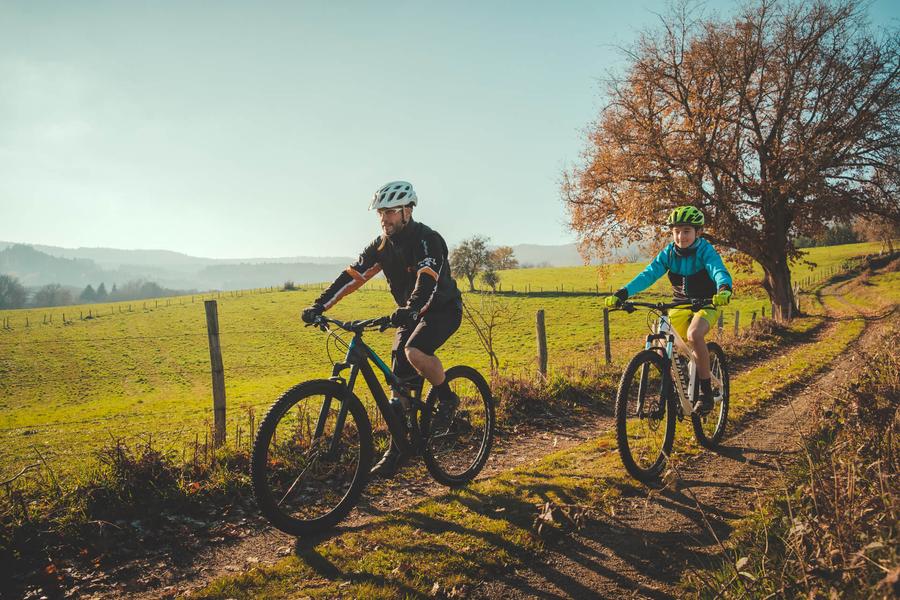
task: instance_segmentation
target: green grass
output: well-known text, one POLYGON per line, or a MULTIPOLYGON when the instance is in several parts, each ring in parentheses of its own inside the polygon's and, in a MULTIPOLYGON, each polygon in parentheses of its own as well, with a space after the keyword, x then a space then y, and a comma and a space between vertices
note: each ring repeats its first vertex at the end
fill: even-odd
MULTIPOLYGON (((613 431, 566 451, 552 453, 535 464, 517 468, 492 479, 377 520, 362 530, 350 531, 328 542, 303 547, 295 557, 236 576, 219 579, 192 598, 231 598, 330 597, 335 596, 380 598, 428 596, 434 585, 445 592, 455 590, 463 595, 474 584, 510 568, 524 568, 542 548, 546 537, 556 535, 566 522, 565 513, 574 521, 583 510, 602 511, 632 482, 624 475, 616 450, 613 431), (555 524, 548 524, 543 537, 534 528, 536 517, 547 507, 557 507, 555 524)), ((732 415, 735 420, 825 368, 862 330, 862 320, 850 318, 838 321, 830 335, 814 342, 802 344, 776 359, 732 378, 732 415)), ((680 427, 675 451, 680 454, 695 453, 688 427, 680 427)), ((821 322, 822 316, 793 321, 790 328, 800 335, 821 322)))
MULTIPOLYGON (((0 330, 0 475, 37 460, 37 449, 61 477, 95 460, 90 452, 113 437, 150 436, 164 447, 182 451, 195 440, 203 444, 211 417, 211 380, 203 298, 198 295, 147 301, 0 312, 12 328, 0 330)), ((229 419, 228 438, 235 441, 239 427, 243 444, 249 443, 250 409, 256 418, 281 392, 299 381, 331 374, 324 334, 301 325, 297 314, 321 292, 314 286, 294 292, 217 293, 229 419)), ((545 310, 550 372, 602 361, 602 302, 595 294, 502 295, 501 302, 509 303, 518 318, 498 328, 496 349, 503 374, 533 373, 536 365, 535 311, 545 310)), ((339 318, 362 318, 389 313, 394 305, 381 279, 342 301, 332 312, 339 318)), ((597 280, 595 267, 509 271, 503 278, 533 285, 591 286, 597 280)), ((630 357, 647 329, 646 313, 625 314, 618 311, 610 315, 613 358, 618 363, 630 357)), ((488 360, 470 324, 466 322, 439 353, 446 365, 465 363, 487 372, 488 360)), ((741 310, 743 327, 768 304, 758 292, 739 295, 725 313, 725 326, 730 330, 734 310, 741 310)), ((840 264, 846 257, 873 250, 871 245, 855 245, 812 250, 810 254, 823 268, 840 264)), ((605 270, 613 287, 621 285, 644 265, 616 265, 605 270)), ((365 339, 388 361, 392 335, 372 333, 365 339)), ((663 280, 645 298, 669 293, 663 280)), ((466 294, 466 303, 477 309, 483 296, 466 294)), ((357 387, 365 402, 369 393, 357 387)), ((332 359, 342 355, 332 347, 332 359)))
POLYGON ((886 576, 898 563, 898 527, 893 517, 900 495, 895 466, 900 450, 897 434, 900 353, 893 343, 899 332, 895 321, 865 359, 867 368, 858 374, 853 383, 839 390, 813 424, 813 433, 804 443, 802 457, 785 465, 779 487, 760 500, 754 510, 734 524, 735 530, 726 553, 716 557, 708 569, 687 574, 682 581, 683 596, 698 598, 798 597, 895 598, 899 587, 886 576))

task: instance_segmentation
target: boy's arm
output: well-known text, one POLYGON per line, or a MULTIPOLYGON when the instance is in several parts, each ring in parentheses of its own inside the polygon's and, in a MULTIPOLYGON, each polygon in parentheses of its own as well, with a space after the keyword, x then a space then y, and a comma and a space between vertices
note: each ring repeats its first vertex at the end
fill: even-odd
POLYGON ((668 271, 668 256, 669 246, 666 246, 654 259, 647 267, 616 293, 617 297, 623 289, 627 295, 626 298, 621 298, 622 300, 635 295, 646 289, 662 276, 668 271))
POLYGON ((710 277, 716 284, 717 292, 726 289, 732 292, 733 284, 731 276, 724 264, 722 258, 711 244, 706 244, 705 253, 701 258, 710 277))
POLYGON ((329 309, 345 296, 351 293, 360 287, 367 281, 379 273, 383 269, 378 261, 377 248, 380 242, 380 238, 378 238, 365 248, 355 263, 351 265, 337 277, 334 281, 319 297, 312 306, 320 306, 322 311, 329 309))

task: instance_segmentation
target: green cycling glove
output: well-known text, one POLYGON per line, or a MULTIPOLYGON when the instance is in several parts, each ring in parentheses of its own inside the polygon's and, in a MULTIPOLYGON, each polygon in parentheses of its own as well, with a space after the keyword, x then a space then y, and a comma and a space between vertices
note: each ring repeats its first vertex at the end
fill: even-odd
POLYGON ((713 305, 716 306, 723 306, 729 304, 732 293, 730 290, 725 289, 721 290, 712 297, 713 305))
POLYGON ((613 295, 607 296, 604 300, 605 306, 608 308, 615 308, 621 305, 628 297, 628 292, 623 288, 616 291, 613 295))

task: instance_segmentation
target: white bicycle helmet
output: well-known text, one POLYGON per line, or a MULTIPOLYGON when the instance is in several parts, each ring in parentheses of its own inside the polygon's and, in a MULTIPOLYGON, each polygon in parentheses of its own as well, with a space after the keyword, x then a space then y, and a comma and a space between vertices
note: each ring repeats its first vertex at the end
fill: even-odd
POLYGON ((404 181, 392 181, 379 188, 375 193, 370 205, 370 210, 376 209, 389 208, 410 205, 417 206, 417 197, 411 183, 404 181))

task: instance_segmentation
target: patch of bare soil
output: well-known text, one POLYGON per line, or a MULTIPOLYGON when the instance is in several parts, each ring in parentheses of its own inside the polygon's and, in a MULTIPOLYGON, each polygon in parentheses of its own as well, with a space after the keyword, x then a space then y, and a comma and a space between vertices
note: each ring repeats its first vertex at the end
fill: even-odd
MULTIPOLYGON (((862 337, 848 349, 839 368, 828 371, 795 392, 772 401, 742 423, 739 430, 728 437, 716 453, 704 452, 676 466, 674 482, 660 491, 636 485, 627 489, 611 515, 593 515, 581 529, 548 541, 546 551, 524 569, 481 584, 476 590, 476 598, 677 598, 677 585, 686 569, 701 569, 720 553, 732 530, 729 522, 747 514, 760 494, 769 494, 783 486, 780 468, 800 449, 803 437, 812 433, 814 409, 833 402, 830 391, 855 379, 866 367, 859 352, 887 343, 883 333, 889 320, 897 321, 896 313, 886 319, 869 321, 862 337)), ((831 326, 818 335, 828 336, 831 326)))
MULTIPOLYGON (((195 529, 189 537, 108 570, 98 568, 82 570, 72 566, 69 574, 80 581, 60 596, 96 599, 117 598, 169 598, 184 594, 203 586, 213 579, 257 565, 273 563, 295 551, 299 540, 274 529, 250 507, 233 506, 223 521, 195 529)), ((485 479, 507 470, 536 461, 551 451, 564 449, 591 439, 610 426, 611 418, 580 406, 573 414, 541 416, 496 435, 489 460, 478 479, 485 479)), ((448 491, 431 478, 421 461, 417 457, 389 481, 370 481, 358 506, 340 526, 319 539, 324 540, 361 527, 377 517, 448 491)), ((36 600, 42 596, 41 592, 32 597, 36 600)))

